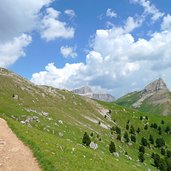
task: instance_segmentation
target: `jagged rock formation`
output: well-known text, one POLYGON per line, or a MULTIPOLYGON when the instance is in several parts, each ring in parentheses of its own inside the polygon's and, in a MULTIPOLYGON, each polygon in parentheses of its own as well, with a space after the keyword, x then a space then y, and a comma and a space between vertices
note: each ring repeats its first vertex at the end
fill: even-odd
POLYGON ((160 91, 168 91, 168 89, 165 83, 162 78, 160 78, 156 80, 149 84, 144 88, 144 92, 142 93, 156 93, 160 91))
POLYGON ((83 87, 76 89, 72 91, 73 93, 88 97, 94 99, 103 101, 110 102, 114 101, 115 99, 112 95, 104 93, 94 93, 90 87, 86 86, 84 87, 83 87))
POLYGON ((133 104, 132 105, 133 107, 138 108, 139 108, 146 99, 153 96, 152 101, 151 99, 151 103, 157 104, 161 104, 155 100, 157 100, 161 102, 166 100, 165 97, 163 99, 163 94, 167 94, 168 91, 169 93, 169 91, 164 81, 160 78, 156 80, 149 84, 142 90, 140 99, 133 104))
POLYGON ((135 92, 131 94, 124 96, 117 100, 118 104, 126 104, 126 100, 129 101, 129 105, 127 106, 133 106, 131 107, 137 108, 141 110, 146 112, 159 113, 163 115, 171 115, 171 106, 170 108, 171 102, 171 94, 165 83, 162 78, 160 78, 156 80, 147 85, 143 90, 139 92, 135 92))
POLYGON ((86 86, 84 87, 83 87, 73 90, 72 92, 76 94, 84 95, 87 94, 85 95, 92 94, 93 93, 90 87, 86 86))

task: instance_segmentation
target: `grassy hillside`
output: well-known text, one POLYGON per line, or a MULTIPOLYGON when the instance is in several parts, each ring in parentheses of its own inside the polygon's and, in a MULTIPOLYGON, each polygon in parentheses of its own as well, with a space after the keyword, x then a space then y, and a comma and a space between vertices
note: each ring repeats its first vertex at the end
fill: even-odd
MULTIPOLYGON (((142 100, 142 104, 138 107, 137 108, 139 111, 151 114, 166 115, 171 115, 171 94, 170 92, 167 92, 159 94, 158 95, 156 94, 147 98, 143 101, 142 100), (162 99, 159 99, 160 98, 162 99)), ((124 107, 134 108, 133 107, 132 105, 134 104, 141 98, 142 94, 141 90, 140 92, 136 92, 130 93, 116 100, 115 103, 124 107)))
POLYGON ((30 147, 42 168, 42 169, 47 171, 66 170, 72 171, 79 170, 107 170, 111 171, 116 170, 120 171, 128 170, 132 171, 147 170, 147 168, 155 169, 152 165, 153 162, 149 155, 154 151, 159 153, 159 150, 155 148, 153 150, 146 148, 147 152, 145 155, 145 163, 138 162, 138 148, 140 144, 140 140, 142 136, 148 137, 150 133, 154 135, 154 138, 163 136, 169 149, 171 148, 171 135, 165 134, 163 131, 167 125, 171 126, 171 122, 167 117, 155 116, 149 115, 148 123, 156 122, 159 126, 162 119, 166 123, 162 127, 162 135, 158 135, 157 131, 151 128, 147 131, 143 131, 144 122, 139 119, 140 116, 145 114, 130 109, 126 109, 112 103, 97 102, 75 95, 68 91, 64 90, 59 90, 51 87, 43 86, 42 87, 36 86, 11 72, 1 69, 0 72, 0 117, 4 118, 12 129, 22 141, 30 147), (133 143, 129 144, 116 139, 117 136, 115 132, 111 133, 110 127, 117 126, 121 128, 122 134, 126 130, 125 125, 128 120, 130 120, 130 124, 134 125, 136 129, 139 127, 143 130, 137 136, 137 143, 133 143), (94 150, 89 147, 82 146, 82 137, 85 132, 92 135, 91 140, 98 144, 98 149, 94 150), (109 145, 112 140, 115 143, 118 156, 111 155, 109 151, 109 145), (105 113, 110 110, 112 111, 109 115, 105 113), (124 155, 127 151, 128 155, 124 155))
POLYGON ((129 107, 137 101, 140 97, 141 92, 134 92, 127 94, 124 96, 116 100, 115 103, 117 103, 117 104, 125 107, 129 107))

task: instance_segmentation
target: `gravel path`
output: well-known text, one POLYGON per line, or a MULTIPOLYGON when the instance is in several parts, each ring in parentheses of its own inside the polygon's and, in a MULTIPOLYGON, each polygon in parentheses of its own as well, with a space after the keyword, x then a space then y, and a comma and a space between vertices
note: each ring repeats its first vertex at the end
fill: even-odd
POLYGON ((6 121, 0 118, 0 171, 41 171, 41 170, 37 162, 29 148, 20 141, 7 125, 6 121))

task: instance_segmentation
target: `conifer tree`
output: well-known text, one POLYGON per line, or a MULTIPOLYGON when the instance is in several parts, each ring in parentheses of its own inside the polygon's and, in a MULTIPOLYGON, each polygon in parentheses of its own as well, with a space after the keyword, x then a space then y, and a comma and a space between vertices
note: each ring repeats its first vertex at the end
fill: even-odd
POLYGON ((135 134, 135 130, 132 124, 130 128, 130 133, 133 134, 135 134))
POLYGON ((109 150, 111 154, 112 153, 116 152, 116 148, 114 143, 115 142, 111 141, 109 146, 109 150))
POLYGON ((144 146, 140 146, 139 148, 139 152, 142 152, 144 155, 145 151, 145 147, 144 146))
POLYGON ((87 146, 89 146, 91 142, 91 140, 88 134, 87 133, 86 131, 83 136, 82 143, 87 146))
POLYGON ((152 135, 150 133, 149 140, 151 144, 154 144, 154 139, 152 135))
POLYGON ((147 146, 148 144, 147 140, 145 139, 147 138, 142 137, 141 142, 141 143, 143 146, 147 146))
POLYGON ((136 142, 136 136, 135 135, 131 135, 130 139, 131 139, 132 142, 136 142))
POLYGON ((126 130, 124 134, 125 142, 129 142, 128 132, 126 130))
POLYGON ((136 132, 139 133, 141 132, 139 131, 141 131, 139 127, 138 127, 136 132))
POLYGON ((137 157, 139 157, 139 161, 142 162, 144 162, 145 158, 144 159, 144 154, 141 152, 139 152, 139 156, 137 157))

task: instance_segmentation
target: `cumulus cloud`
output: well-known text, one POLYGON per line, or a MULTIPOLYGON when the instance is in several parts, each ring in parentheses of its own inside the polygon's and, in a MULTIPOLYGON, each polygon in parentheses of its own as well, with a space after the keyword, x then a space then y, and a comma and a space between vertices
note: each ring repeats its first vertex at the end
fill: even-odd
POLYGON ((132 17, 128 17, 125 24, 124 29, 126 32, 130 32, 137 28, 141 26, 144 20, 143 16, 142 18, 141 16, 140 18, 136 20, 132 17))
POLYGON ((111 9, 109 7, 106 12, 106 16, 112 18, 116 18, 117 17, 117 13, 111 9))
POLYGON ((62 69, 58 68, 53 64, 55 63, 50 63, 45 67, 45 71, 42 71, 38 73, 33 74, 32 77, 31 81, 37 84, 46 85, 48 85, 56 87, 63 89, 63 88, 67 88, 72 87, 71 85, 73 85, 77 84, 76 77, 77 77, 77 73, 84 67, 84 64, 81 63, 73 64, 72 65, 67 63, 62 69), (75 79, 71 78, 75 76, 75 79))
POLYGON ((24 34, 21 35, 21 36, 13 38, 13 40, 12 41, 8 41, 5 43, 0 43, 0 65, 1 67, 5 67, 5 68, 11 65, 17 61, 21 56, 25 56, 24 49, 24 48, 30 44, 32 40, 31 36, 24 34))
POLYGON ((1 0, 0 11, 0 22, 1 20, 0 35, 1 39, 0 41, 3 42, 11 40, 15 37, 17 37, 21 35, 22 33, 31 32, 32 30, 37 28, 38 23, 40 19, 40 11, 44 6, 48 6, 53 0, 23 0, 17 0, 13 1, 9 0, 1 0))
POLYGON ((1 0, 0 11, 0 22, 1 20, 0 35, 1 39, 0 40, 0 66, 3 67, 7 67, 15 63, 20 57, 25 56, 24 49, 25 48, 32 42, 32 38, 28 35, 34 30, 38 29, 41 18, 41 9, 44 7, 48 7, 49 5, 53 0, 37 0, 39 1, 31 0, 17 0, 13 1, 9 0, 1 0))
POLYGON ((161 25, 161 29, 164 30, 170 30, 171 28, 171 15, 169 14, 163 18, 163 21, 161 25))
POLYGON ((109 29, 105 29, 97 30, 95 34, 94 38, 92 42, 92 48, 87 54, 85 63, 67 64, 62 68, 58 68, 53 64, 46 65, 45 71, 43 71, 33 74, 32 81, 38 84, 46 84, 55 86, 55 87, 71 89, 81 86, 85 85, 89 85, 96 89, 106 90, 116 96, 119 96, 133 89, 139 88, 146 84, 153 79, 158 77, 158 72, 161 75, 168 75, 165 73, 171 72, 171 60, 170 56, 171 52, 170 46, 171 42, 171 31, 166 30, 159 32, 153 33, 149 39, 140 38, 136 41, 131 33, 132 31, 141 25, 138 21, 132 18, 128 18, 124 26, 118 27, 114 26, 113 28, 109 29), (54 69, 49 71, 49 65, 54 69), (136 84, 132 84, 135 82, 136 80, 136 84))
POLYGON ((73 58, 77 57, 77 53, 75 52, 75 48, 73 47, 66 46, 62 46, 60 49, 60 51, 64 58, 72 57, 73 58))
POLYGON ((76 17, 75 11, 71 9, 68 9, 63 12, 71 18, 76 17))
POLYGON ((46 14, 43 18, 41 24, 41 37, 47 41, 56 40, 54 39, 62 38, 67 39, 72 38, 74 37, 74 33, 75 31, 73 27, 68 27, 66 23, 59 20, 60 12, 52 8, 47 8, 46 10, 46 14))
POLYGON ((133 3, 137 3, 141 5, 144 9, 144 14, 147 15, 151 15, 151 18, 153 22, 157 22, 156 21, 164 16, 164 13, 162 12, 160 12, 160 10, 156 8, 156 6, 152 4, 149 0, 129 0, 133 3))

